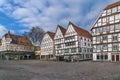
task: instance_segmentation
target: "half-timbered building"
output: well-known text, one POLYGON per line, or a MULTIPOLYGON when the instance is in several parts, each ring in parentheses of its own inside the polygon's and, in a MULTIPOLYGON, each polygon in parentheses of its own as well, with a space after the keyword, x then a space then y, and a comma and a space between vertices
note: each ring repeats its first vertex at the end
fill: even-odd
POLYGON ((55 34, 55 38, 54 36, 55 44, 54 42, 55 46, 55 50, 56 58, 58 60, 64 60, 64 50, 65 46, 64 41, 64 34, 65 36, 66 29, 59 25, 58 24, 55 34))
POLYGON ((93 47, 93 60, 96 61, 120 61, 120 1, 109 5, 105 8, 104 9, 98 18, 95 23, 92 27, 91 29, 92 33, 93 47))
POLYGON ((43 60, 49 60, 53 59, 55 55, 54 42, 54 37, 55 33, 51 32, 46 32, 46 33, 43 37, 43 38, 41 42, 41 50, 40 59, 43 60))
POLYGON ((10 32, 9 30, 7 34, 6 32, 6 34, 2 36, 2 39, 0 39, 0 59, 5 60, 19 60, 30 59, 34 59, 35 55, 34 57, 34 48, 31 42, 27 37, 15 35, 10 33, 10 32))
POLYGON ((90 33, 88 31, 81 28, 70 22, 69 21, 68 28, 67 29, 64 38, 65 36, 65 41, 64 54, 64 58, 65 60, 69 59, 69 60, 73 61, 76 60, 74 61, 78 60, 77 61, 81 60, 85 60, 92 59, 92 44, 91 46, 92 42, 91 39, 92 37, 90 33))

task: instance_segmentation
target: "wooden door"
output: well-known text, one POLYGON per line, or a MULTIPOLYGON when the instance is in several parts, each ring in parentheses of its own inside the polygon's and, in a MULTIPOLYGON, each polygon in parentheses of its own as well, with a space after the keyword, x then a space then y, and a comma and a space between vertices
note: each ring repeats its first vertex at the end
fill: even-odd
POLYGON ((115 61, 115 55, 112 55, 112 61, 115 61))

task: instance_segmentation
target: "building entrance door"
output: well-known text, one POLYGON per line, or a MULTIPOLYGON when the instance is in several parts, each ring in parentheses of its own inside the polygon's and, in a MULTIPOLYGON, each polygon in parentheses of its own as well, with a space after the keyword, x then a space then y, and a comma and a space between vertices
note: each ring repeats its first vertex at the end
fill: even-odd
POLYGON ((115 61, 115 55, 112 55, 112 61, 115 61))
POLYGON ((116 61, 119 61, 119 55, 116 55, 116 61))

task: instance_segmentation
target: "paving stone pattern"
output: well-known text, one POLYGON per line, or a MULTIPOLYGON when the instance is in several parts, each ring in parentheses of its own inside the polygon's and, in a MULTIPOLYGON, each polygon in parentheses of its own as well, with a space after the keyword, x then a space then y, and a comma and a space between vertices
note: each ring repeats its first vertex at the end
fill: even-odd
POLYGON ((45 61, 33 60, 29 60, 27 61, 0 61, 0 80, 120 80, 120 63, 106 62, 97 62, 87 61, 71 63, 67 62, 59 62, 45 61))

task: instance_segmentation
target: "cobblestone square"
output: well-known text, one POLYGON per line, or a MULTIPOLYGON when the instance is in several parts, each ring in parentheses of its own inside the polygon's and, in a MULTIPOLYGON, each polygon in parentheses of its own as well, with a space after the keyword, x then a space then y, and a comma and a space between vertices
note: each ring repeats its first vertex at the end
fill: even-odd
POLYGON ((33 60, 30 60, 26 61, 0 61, 0 80, 119 80, 120 78, 120 63, 108 62, 97 62, 87 61, 71 63, 67 62, 59 62, 45 61, 33 60))

